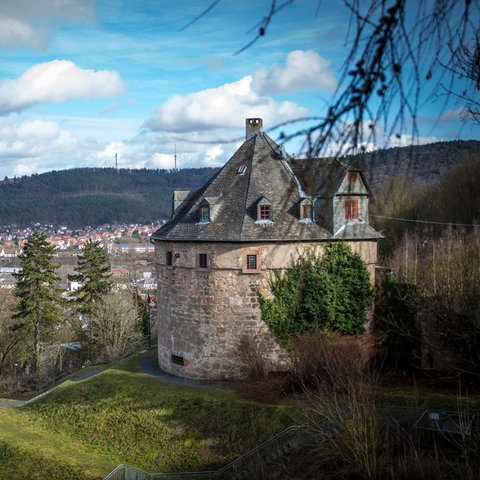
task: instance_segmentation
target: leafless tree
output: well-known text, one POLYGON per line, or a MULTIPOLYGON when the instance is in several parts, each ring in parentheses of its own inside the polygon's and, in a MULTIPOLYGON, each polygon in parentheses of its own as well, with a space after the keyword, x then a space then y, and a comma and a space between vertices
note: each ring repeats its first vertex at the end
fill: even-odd
POLYGON ((126 291, 124 292, 116 291, 107 295, 99 302, 95 305, 92 315, 93 334, 96 348, 98 349, 98 355, 104 360, 109 361, 113 361, 117 359, 123 354, 137 347, 143 338, 139 328, 139 321, 136 307, 130 293, 126 291))
MULTIPOLYGON (((371 145, 383 146, 392 138, 407 134, 414 140, 418 138, 417 115, 424 95, 443 103, 444 110, 452 96, 461 102, 464 118, 478 122, 480 118, 479 98, 480 84, 480 0, 433 0, 429 1, 407 0, 343 0, 350 15, 350 23, 346 40, 349 50, 344 62, 337 90, 323 113, 311 120, 308 127, 287 135, 281 132, 279 136, 284 142, 296 137, 305 138, 299 155, 319 156, 336 149, 336 154, 356 154, 371 145)), ((272 0, 267 3, 266 14, 255 27, 256 35, 235 53, 239 54, 251 47, 265 36, 271 23, 279 11, 289 7, 295 0, 272 0)), ((208 14, 222 0, 215 0, 184 28, 208 14)), ((321 15, 323 3, 319 1, 311 6, 313 13, 321 15)), ((285 124, 275 127, 282 130, 285 124)))

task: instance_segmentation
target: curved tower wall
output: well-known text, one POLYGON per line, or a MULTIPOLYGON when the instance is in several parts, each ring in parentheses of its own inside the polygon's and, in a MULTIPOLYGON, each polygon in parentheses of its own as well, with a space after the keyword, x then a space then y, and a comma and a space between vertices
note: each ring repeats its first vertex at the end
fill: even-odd
MULTIPOLYGON (((288 368, 288 355, 275 341, 262 319, 258 298, 258 290, 268 296, 272 269, 287 268, 298 255, 309 250, 321 255, 322 243, 304 242, 251 243, 215 243, 155 241, 155 248, 158 288, 157 300, 158 310, 158 358, 160 368, 175 375, 190 378, 215 380, 241 378, 248 374, 251 360, 261 360, 261 364, 270 371, 288 368), (257 263, 255 272, 248 269, 254 265, 247 264, 247 255, 256 257, 257 263)), ((352 249, 360 253, 372 274, 376 259, 376 241, 350 242, 352 249)))

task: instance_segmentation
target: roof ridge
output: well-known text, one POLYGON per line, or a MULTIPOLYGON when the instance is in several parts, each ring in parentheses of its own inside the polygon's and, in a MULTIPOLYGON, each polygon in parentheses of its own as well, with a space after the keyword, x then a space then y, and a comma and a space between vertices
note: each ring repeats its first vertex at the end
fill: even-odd
MULTIPOLYGON (((254 145, 252 150, 253 152, 252 157, 249 159, 250 163, 250 168, 247 168, 248 178, 247 185, 247 189, 244 198, 244 206, 243 211, 246 211, 248 206, 248 201, 251 182, 251 177, 252 173, 255 154, 255 150, 257 141, 257 136, 250 135, 250 138, 253 138, 254 145)), ((244 214, 242 217, 240 231, 240 236, 243 240, 243 233, 245 218, 244 214)), ((264 133, 259 131, 253 133, 264 133)))

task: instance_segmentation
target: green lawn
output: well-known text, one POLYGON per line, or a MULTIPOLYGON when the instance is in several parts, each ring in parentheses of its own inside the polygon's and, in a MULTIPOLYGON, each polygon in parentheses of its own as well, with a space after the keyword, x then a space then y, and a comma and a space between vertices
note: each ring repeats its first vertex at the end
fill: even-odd
POLYGON ((165 383, 138 372, 138 357, 133 357, 82 382, 66 382, 47 395, 21 408, 0 408, 0 479, 100 479, 118 464, 128 463, 148 471, 191 471, 216 469, 293 423, 291 408, 261 404, 238 397, 233 390, 219 387, 205 388, 184 387, 165 383))
MULTIPOLYGON (((215 384, 205 389, 164 383, 140 372, 138 356, 133 356, 86 380, 64 383, 48 394, 25 406, 0 408, 0 480, 35 479, 63 480, 76 479, 80 480, 101 479, 118 464, 127 463, 151 472, 192 471, 211 470, 219 468, 290 425, 298 423, 308 403, 298 397, 296 401, 284 401, 294 406, 271 405, 247 400, 238 395, 234 389, 215 384)), ((422 408, 479 410, 480 402, 478 395, 466 395, 461 397, 453 391, 422 387, 391 386, 379 388, 380 404, 412 409, 412 422, 422 408)), ((400 409, 398 413, 405 416, 405 410, 400 409)))

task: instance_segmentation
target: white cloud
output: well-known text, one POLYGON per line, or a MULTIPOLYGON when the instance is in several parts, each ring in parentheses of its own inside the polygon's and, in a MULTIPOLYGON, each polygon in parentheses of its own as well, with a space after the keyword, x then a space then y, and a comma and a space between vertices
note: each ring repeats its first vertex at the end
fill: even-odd
POLYGON ((223 155, 224 157, 225 152, 221 145, 215 145, 209 148, 208 148, 205 154, 205 158, 202 166, 209 167, 216 167, 222 165, 224 162, 223 155))
POLYGON ((58 156, 66 157, 71 152, 78 150, 78 143, 68 131, 61 130, 57 122, 34 120, 18 121, 17 119, 5 118, 0 121, 0 155, 2 171, 2 175, 24 175, 34 173, 41 170, 45 171, 58 168, 58 156))
POLYGON ((13 46, 30 47, 34 47, 39 49, 44 47, 46 32, 42 31, 34 31, 30 25, 13 18, 0 18, 0 46, 5 47, 13 46))
POLYGON ((404 147, 414 145, 422 145, 434 143, 439 141, 439 139, 435 137, 429 136, 431 137, 413 137, 409 134, 403 134, 399 136, 393 136, 389 137, 385 147, 379 147, 381 148, 400 147, 404 147))
POLYGON ((438 120, 442 122, 458 121, 462 121, 468 118, 470 115, 467 108, 465 106, 461 106, 461 107, 452 110, 452 109, 446 111, 440 116, 438 120))
POLYGON ((271 98, 258 96, 252 89, 252 76, 246 76, 240 80, 232 83, 225 84, 217 88, 213 88, 182 96, 178 95, 173 96, 155 110, 154 114, 143 126, 153 131, 183 132, 202 131, 215 129, 236 128, 243 124, 243 119, 250 117, 260 117, 264 119, 264 123, 272 126, 278 123, 307 115, 308 110, 290 101, 276 102, 271 98))
POLYGON ((296 50, 287 55, 285 61, 285 68, 278 65, 273 65, 268 68, 262 68, 256 71, 253 75, 252 90, 261 95, 272 94, 290 93, 309 90, 333 92, 337 86, 337 82, 330 69, 331 62, 325 59, 315 52, 311 50, 306 51, 296 50))
POLYGON ((115 156, 117 156, 117 165, 120 167, 118 160, 123 158, 127 147, 125 143, 120 141, 114 141, 105 146, 102 150, 97 152, 96 155, 98 159, 98 165, 106 167, 113 167, 115 164, 115 156))
POLYGON ((74 99, 85 99, 116 95, 123 91, 124 87, 123 83, 117 72, 106 70, 97 71, 81 69, 72 62, 64 60, 56 60, 35 65, 18 78, 13 80, 9 79, 0 81, 0 114, 20 111, 39 103, 59 103, 74 99))
POLYGON ((94 14, 95 0, 34 0, 1 0, 0 5, 0 47, 32 47, 38 49, 45 49, 49 39, 59 24, 65 22, 69 23, 92 19, 94 14))
POLYGON ((150 168, 159 169, 173 169, 175 166, 174 161, 174 156, 170 154, 160 153, 156 152, 153 156, 150 162, 150 168))

